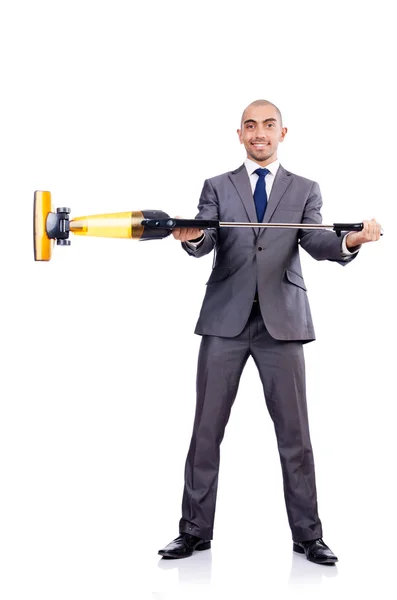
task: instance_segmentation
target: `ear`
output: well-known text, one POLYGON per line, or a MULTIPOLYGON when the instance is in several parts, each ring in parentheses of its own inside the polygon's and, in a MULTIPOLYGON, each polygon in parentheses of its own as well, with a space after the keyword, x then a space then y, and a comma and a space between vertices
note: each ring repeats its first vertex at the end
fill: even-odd
POLYGON ((283 126, 281 133, 280 140, 279 140, 280 142, 284 141, 284 139, 288 131, 288 129, 284 127, 283 126))
POLYGON ((243 142, 242 137, 242 133, 241 129, 237 129, 237 133, 239 138, 240 143, 242 144, 243 142))

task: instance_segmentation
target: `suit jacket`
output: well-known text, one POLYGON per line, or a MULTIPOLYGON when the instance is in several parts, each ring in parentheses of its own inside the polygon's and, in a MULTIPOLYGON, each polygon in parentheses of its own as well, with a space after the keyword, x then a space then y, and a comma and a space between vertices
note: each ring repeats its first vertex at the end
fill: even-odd
MULTIPOLYGON (((314 259, 334 261, 344 266, 355 258, 356 254, 347 260, 342 260, 342 247, 343 233, 341 237, 329 230, 318 230, 258 228, 222 228, 206 231, 203 243, 195 250, 183 242, 182 247, 190 256, 201 257, 216 249, 212 272, 206 284, 206 291, 195 332, 200 335, 212 335, 224 337, 234 337, 241 333, 247 323, 257 288, 261 312, 266 328, 272 337, 279 340, 300 340, 307 342, 314 340, 315 335, 305 283, 302 275, 299 251, 299 243, 314 259)), ((198 206, 199 211, 196 218, 235 222, 257 222, 256 210, 248 174, 243 164, 237 170, 223 174, 205 181, 198 206)), ((264 216, 263 222, 321 223, 322 200, 319 185, 315 182, 287 171, 280 165, 274 181, 264 216)))

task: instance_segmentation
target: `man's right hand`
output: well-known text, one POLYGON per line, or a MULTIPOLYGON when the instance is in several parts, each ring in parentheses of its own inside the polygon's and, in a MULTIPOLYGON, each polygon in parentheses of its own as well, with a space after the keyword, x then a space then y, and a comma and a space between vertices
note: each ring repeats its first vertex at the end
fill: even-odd
MULTIPOLYGON (((192 228, 176 228, 172 230, 172 234, 175 239, 181 242, 189 241, 194 240, 201 237, 203 233, 203 230, 192 228)), ((181 219, 184 217, 176 216, 175 219, 181 219)))

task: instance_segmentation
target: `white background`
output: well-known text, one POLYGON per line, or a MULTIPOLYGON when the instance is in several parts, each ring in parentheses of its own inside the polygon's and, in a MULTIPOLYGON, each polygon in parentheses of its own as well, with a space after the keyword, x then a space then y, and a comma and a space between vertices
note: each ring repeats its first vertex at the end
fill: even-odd
POLYGON ((0 599, 123 599, 312 597, 381 591, 384 598, 394 597, 395 509, 395 357, 394 228, 397 215, 395 185, 396 95, 394 90, 396 45, 391 2, 205 2, 194 5, 187 2, 2 1, 0 12, 1 88, 1 208, 1 354, 0 599), (223 445, 213 549, 183 561, 161 561, 156 551, 178 535, 184 466, 194 414, 196 361, 200 338, 193 334, 213 257, 194 260, 171 238, 151 243, 73 237, 70 248, 55 248, 51 263, 34 263, 32 247, 32 206, 34 189, 51 190, 54 206, 70 206, 73 216, 125 210, 159 209, 193 218, 204 179, 238 167, 245 158, 236 133, 243 108, 258 97, 278 104, 289 132, 278 153, 285 168, 319 182, 324 198, 323 222, 354 221, 376 217, 386 232, 381 242, 367 245, 349 267, 315 261, 302 251, 302 262, 318 340, 306 346, 309 411, 317 474, 319 505, 325 540, 341 559, 334 569, 314 565, 292 552, 274 433, 253 362, 247 364, 223 445))

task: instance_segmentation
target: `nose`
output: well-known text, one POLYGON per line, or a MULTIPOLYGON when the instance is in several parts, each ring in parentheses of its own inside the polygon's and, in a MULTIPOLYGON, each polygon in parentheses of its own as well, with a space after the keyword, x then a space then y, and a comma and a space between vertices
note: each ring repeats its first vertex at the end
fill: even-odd
POLYGON ((265 141, 267 138, 268 130, 264 124, 259 124, 256 129, 256 137, 258 140, 262 139, 265 141))

